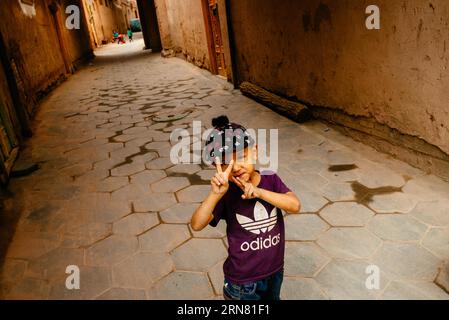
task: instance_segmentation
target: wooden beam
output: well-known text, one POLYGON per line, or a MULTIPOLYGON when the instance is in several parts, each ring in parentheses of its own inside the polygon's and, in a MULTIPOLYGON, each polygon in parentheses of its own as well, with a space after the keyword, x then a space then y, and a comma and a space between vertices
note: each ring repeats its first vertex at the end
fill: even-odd
POLYGON ((268 91, 258 86, 246 81, 245 81, 240 84, 240 89, 243 94, 263 104, 277 112, 284 115, 293 120, 301 123, 306 121, 311 118, 311 114, 306 106, 302 104, 283 98, 268 91))

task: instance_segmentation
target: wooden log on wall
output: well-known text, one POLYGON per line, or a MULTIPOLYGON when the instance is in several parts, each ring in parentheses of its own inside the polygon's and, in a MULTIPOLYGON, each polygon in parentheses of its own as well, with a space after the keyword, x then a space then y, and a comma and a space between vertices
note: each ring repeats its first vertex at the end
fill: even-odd
POLYGON ((301 123, 306 121, 311 118, 311 113, 306 106, 299 103, 288 100, 272 93, 260 87, 249 82, 241 82, 240 88, 241 92, 245 95, 261 103, 279 113, 284 115, 293 120, 301 123))

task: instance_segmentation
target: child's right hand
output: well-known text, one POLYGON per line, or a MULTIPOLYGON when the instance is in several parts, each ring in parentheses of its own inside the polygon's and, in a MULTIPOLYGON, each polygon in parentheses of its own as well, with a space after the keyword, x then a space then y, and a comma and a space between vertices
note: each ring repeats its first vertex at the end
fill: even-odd
POLYGON ((212 192, 219 195, 224 195, 227 191, 229 188, 229 177, 231 173, 233 168, 234 160, 230 161, 229 165, 224 172, 222 171, 220 159, 216 157, 215 161, 217 172, 213 178, 212 176, 211 182, 212 188, 212 192))

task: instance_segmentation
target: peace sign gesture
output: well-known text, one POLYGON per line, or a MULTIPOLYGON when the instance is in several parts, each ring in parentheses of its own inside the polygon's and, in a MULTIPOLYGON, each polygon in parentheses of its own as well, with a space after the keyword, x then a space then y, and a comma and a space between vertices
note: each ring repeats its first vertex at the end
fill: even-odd
POLYGON ((247 182, 239 178, 231 177, 231 180, 243 191, 242 198, 243 199, 250 199, 259 198, 260 194, 260 189, 254 186, 251 182, 247 182))
POLYGON ((211 180, 212 190, 215 194, 223 195, 226 193, 229 188, 229 177, 232 171, 234 163, 234 159, 230 161, 229 165, 224 172, 222 171, 220 158, 219 160, 218 156, 215 160, 215 161, 217 172, 214 177, 213 176, 211 180))

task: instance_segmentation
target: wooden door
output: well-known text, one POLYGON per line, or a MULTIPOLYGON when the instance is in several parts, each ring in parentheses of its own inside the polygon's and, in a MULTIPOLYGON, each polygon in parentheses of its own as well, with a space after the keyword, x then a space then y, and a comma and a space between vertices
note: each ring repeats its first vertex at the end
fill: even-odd
POLYGON ((206 26, 207 32, 209 36, 211 55, 211 61, 213 72, 222 76, 225 77, 227 76, 225 59, 225 55, 223 45, 223 41, 221 31, 219 13, 218 7, 217 0, 204 0, 207 4, 207 9, 206 26))
POLYGON ((18 142, 14 131, 12 125, 8 109, 0 98, 0 181, 3 185, 7 182, 9 174, 18 152, 18 142))
POLYGON ((50 11, 53 22, 54 27, 56 32, 60 48, 61 55, 64 63, 65 67, 67 73, 72 73, 72 68, 68 52, 67 51, 62 32, 61 27, 61 23, 58 16, 59 12, 59 8, 57 3, 53 1, 49 6, 48 5, 50 11))

